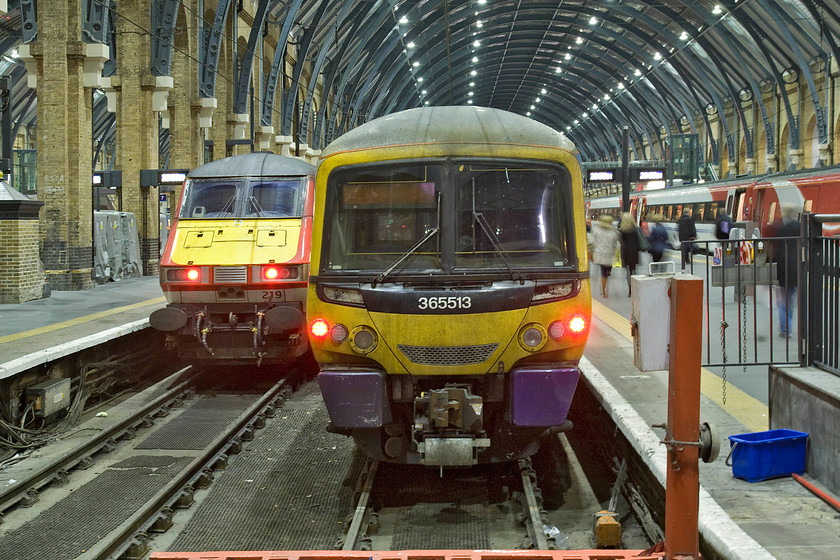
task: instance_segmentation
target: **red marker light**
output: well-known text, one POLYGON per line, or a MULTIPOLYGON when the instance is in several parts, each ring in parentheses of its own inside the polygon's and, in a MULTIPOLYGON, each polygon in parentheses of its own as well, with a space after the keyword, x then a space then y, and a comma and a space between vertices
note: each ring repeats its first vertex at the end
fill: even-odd
POLYGON ((279 275, 279 269, 276 267, 266 267, 263 271, 263 275, 265 279, 270 280, 277 279, 279 275))
POLYGON ((192 268, 187 271, 186 275, 188 280, 193 280, 191 281, 198 280, 200 277, 200 273, 199 269, 195 268, 192 268))
POLYGON ((582 316, 574 316, 569 322, 569 327, 572 332, 576 333, 580 333, 584 331, 586 327, 586 322, 582 316))
POLYGON ((319 339, 323 339, 328 334, 329 330, 329 325, 325 320, 321 319, 315 319, 311 325, 311 332, 314 337, 319 339))

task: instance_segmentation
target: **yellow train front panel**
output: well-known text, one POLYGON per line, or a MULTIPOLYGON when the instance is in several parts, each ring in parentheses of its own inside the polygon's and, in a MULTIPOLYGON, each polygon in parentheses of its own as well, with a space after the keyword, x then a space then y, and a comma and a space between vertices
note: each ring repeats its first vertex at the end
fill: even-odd
POLYGON ((167 243, 161 257, 160 282, 168 303, 167 307, 152 314, 149 321, 154 328, 167 332, 167 345, 187 361, 233 364, 277 363, 301 358, 309 349, 304 316, 309 265, 315 168, 298 159, 267 153, 253 153, 227 158, 201 166, 187 176, 167 243))
POLYGON ((331 418, 330 430, 351 435, 366 454, 381 460, 440 466, 459 466, 525 457, 534 452, 541 433, 568 427, 567 414, 579 376, 578 365, 590 326, 590 299, 580 167, 573 147, 561 134, 531 120, 502 111, 469 107, 436 107, 401 112, 367 123, 339 138, 324 150, 317 174, 310 281, 307 303, 310 340, 320 368, 318 381, 331 418))

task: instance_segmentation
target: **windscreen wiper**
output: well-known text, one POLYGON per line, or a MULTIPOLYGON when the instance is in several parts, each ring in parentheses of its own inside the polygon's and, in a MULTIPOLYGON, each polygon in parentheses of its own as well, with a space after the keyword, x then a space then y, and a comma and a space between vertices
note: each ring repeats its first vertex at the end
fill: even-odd
POLYGON ((524 283, 521 272, 513 266, 508 252, 504 249, 482 213, 473 210, 473 216, 476 222, 478 222, 496 252, 501 259, 511 276, 511 280, 518 280, 522 283, 524 283))
POLYGON ((418 249, 425 243, 437 234, 439 233, 439 226, 432 229, 410 248, 406 251, 393 263, 376 277, 372 284, 375 288, 376 283, 382 283, 389 274, 413 254, 418 249))
POLYGON ((228 200, 219 212, 220 216, 223 213, 232 213, 236 199, 238 199, 234 193, 228 200))
POLYGON ((436 196, 436 217, 437 225, 426 233, 422 238, 406 251, 393 263, 378 275, 371 285, 375 288, 376 284, 384 282, 385 278, 424 244, 440 232, 440 191, 436 196))
POLYGON ((264 217, 263 212, 263 210, 261 206, 257 200, 252 194, 250 197, 250 201, 252 205, 253 208, 255 209, 257 213, 257 217, 264 217))

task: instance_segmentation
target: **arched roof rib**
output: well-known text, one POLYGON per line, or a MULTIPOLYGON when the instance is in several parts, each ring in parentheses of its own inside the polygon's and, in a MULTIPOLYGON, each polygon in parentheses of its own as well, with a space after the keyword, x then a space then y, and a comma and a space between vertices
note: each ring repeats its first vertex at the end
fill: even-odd
MULTIPOLYGON (((260 123, 290 133, 296 108, 302 116, 301 129, 316 148, 364 120, 423 104, 477 104, 523 113, 578 139, 583 158, 613 158, 623 127, 628 126, 633 142, 656 155, 662 152, 661 136, 694 129, 699 118, 710 124, 707 105, 719 112, 730 159, 737 156, 732 125, 741 120, 749 157, 756 150, 751 123, 744 122, 744 109, 752 105, 767 138, 763 149, 774 154, 778 142, 765 106, 757 101, 772 83, 789 117, 791 148, 798 148, 797 109, 787 94, 783 73, 801 77, 803 87, 798 102, 811 104, 818 119, 818 141, 827 142, 824 99, 815 69, 827 68, 840 56, 840 0, 550 0, 258 0, 256 18, 294 43, 298 59, 285 84, 281 80, 287 44, 265 48, 269 60, 258 79, 265 87, 256 100, 260 123), (319 87, 301 81, 306 70, 319 78, 319 87), (529 109, 544 87, 548 91, 534 111, 529 109), (722 117, 734 108, 734 117, 722 117)), ((214 97, 220 47, 228 21, 237 14, 233 0, 205 0, 198 68, 198 97, 214 97)), ((172 57, 184 55, 169 45, 177 0, 151 0, 147 32, 151 33, 150 72, 161 76, 170 71, 172 57)), ((0 22, 0 49, 11 59, 19 43, 37 40, 36 0, 8 0, 8 17, 0 22)), ((118 47, 113 25, 121 4, 112 0, 82 0, 86 20, 80 41, 108 43, 114 52, 118 47)), ((19 126, 32 126, 36 107, 23 70, 5 71, 12 83, 13 120, 19 126)), ((248 33, 248 46, 236 75, 223 77, 239 86, 234 113, 253 101, 244 88, 261 66, 245 60, 261 50, 262 33, 248 33)), ((94 110, 98 140, 107 146, 115 142, 110 113, 94 110)))

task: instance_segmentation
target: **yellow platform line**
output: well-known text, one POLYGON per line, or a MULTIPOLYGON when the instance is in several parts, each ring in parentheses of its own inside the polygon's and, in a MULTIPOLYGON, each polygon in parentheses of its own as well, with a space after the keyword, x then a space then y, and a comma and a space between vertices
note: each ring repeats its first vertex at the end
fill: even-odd
POLYGON ((58 323, 2 337, 0 337, 0 344, 11 342, 30 337, 48 333, 64 328, 70 327, 105 317, 133 309, 165 302, 165 297, 160 297, 151 299, 125 306, 84 316, 58 323))
MULTIPOLYGON (((753 431, 763 431, 768 429, 768 407, 762 402, 741 390, 731 383, 727 383, 726 393, 727 397, 726 404, 723 403, 722 386, 723 379, 719 376, 705 368, 701 368, 701 391, 704 396, 726 411, 737 420, 753 431)), ((629 320, 593 298, 592 303, 593 314, 628 340, 632 340, 629 320)))

